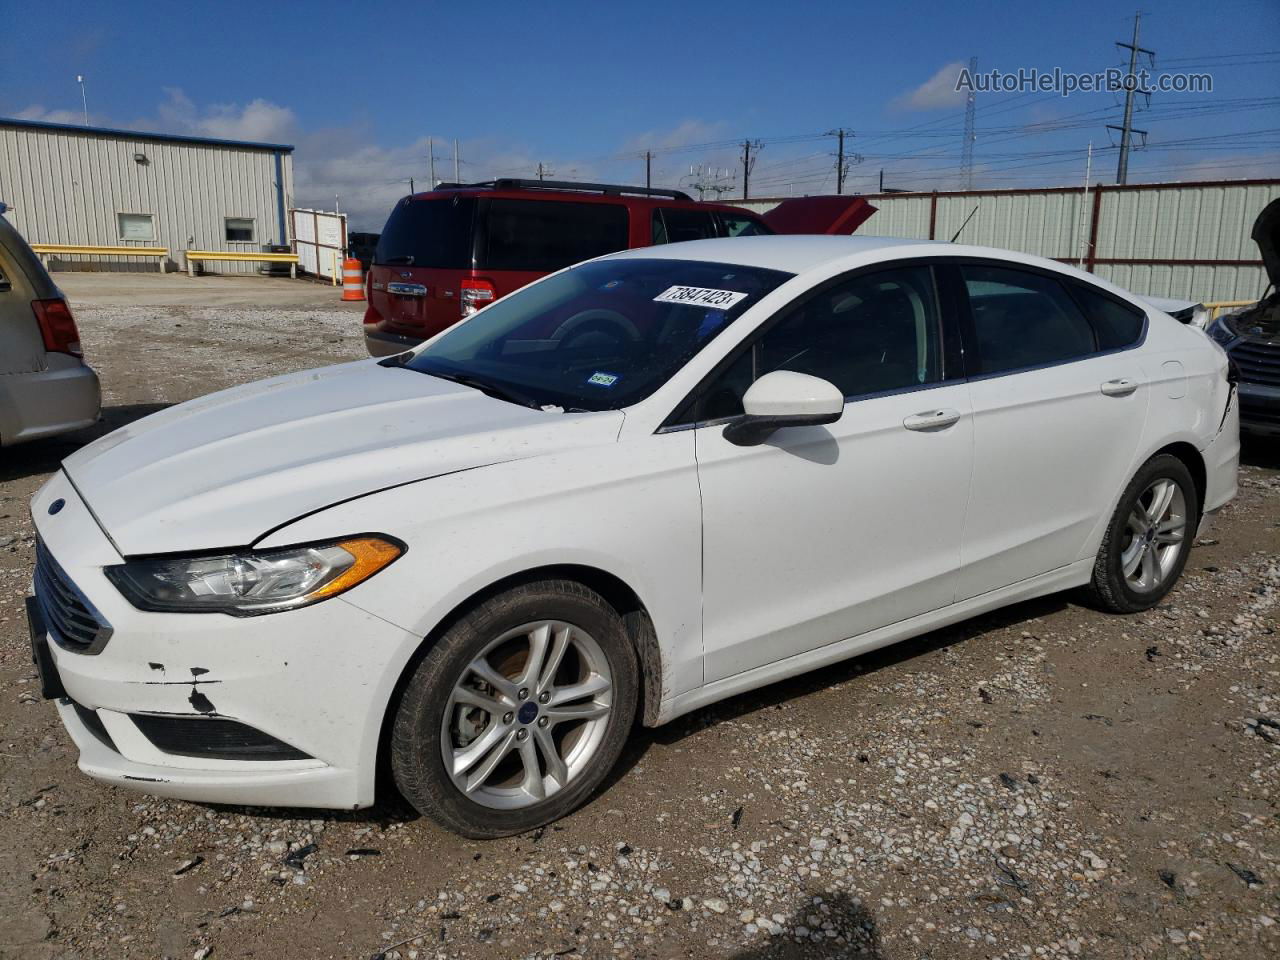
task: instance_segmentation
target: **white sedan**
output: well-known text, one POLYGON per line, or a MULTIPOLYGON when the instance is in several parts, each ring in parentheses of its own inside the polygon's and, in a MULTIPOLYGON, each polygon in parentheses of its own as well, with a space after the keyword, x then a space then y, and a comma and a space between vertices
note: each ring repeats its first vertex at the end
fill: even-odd
POLYGON ((1238 423, 1225 353, 1203 334, 1095 277, 1041 258, 977 247, 862 237, 763 237, 700 241, 619 253, 556 273, 496 303, 409 353, 275 378, 192 401, 134 423, 76 452, 33 499, 39 556, 30 611, 35 659, 89 776, 155 794, 203 801, 350 808, 373 804, 379 763, 389 763, 399 789, 422 813, 471 838, 515 834, 569 813, 601 785, 636 721, 655 726, 715 701, 1030 597, 1086 586, 1102 608, 1125 614, 1158 604, 1180 575, 1199 524, 1236 493, 1238 423))

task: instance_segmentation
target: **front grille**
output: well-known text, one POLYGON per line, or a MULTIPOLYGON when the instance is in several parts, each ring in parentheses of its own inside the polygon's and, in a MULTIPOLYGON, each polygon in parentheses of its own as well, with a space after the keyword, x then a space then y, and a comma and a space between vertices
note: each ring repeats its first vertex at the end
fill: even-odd
POLYGON ((166 753, 197 758, 258 761, 312 759, 309 755, 272 736, 240 722, 223 718, 191 718, 131 713, 131 718, 139 730, 158 749, 166 753))
POLYGON ((1231 348, 1230 355, 1239 371, 1241 381, 1272 386, 1280 386, 1280 345, 1256 341, 1243 340, 1231 348))
POLYGON ((1253 423, 1276 427, 1280 427, 1280 402, 1269 403, 1242 397, 1240 403, 1240 418, 1247 423, 1253 423))
POLYGON ((76 587, 42 542, 37 539, 37 555, 34 581, 35 595, 40 605, 51 633, 64 649, 91 654, 98 653, 112 634, 112 628, 76 587))

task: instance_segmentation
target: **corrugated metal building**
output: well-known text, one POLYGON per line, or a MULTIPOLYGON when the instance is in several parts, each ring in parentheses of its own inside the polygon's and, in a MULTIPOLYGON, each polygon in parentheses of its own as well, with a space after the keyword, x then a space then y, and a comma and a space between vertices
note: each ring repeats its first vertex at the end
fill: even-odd
MULTIPOLYGON (((1016 250, 1079 265, 1124 288, 1140 294, 1212 302, 1260 298, 1268 282, 1257 247, 1249 237, 1255 217, 1273 199, 1280 196, 1280 179, 1095 186, 1086 195, 1081 187, 865 195, 879 210, 857 232, 870 235, 949 240, 973 213, 960 238, 963 242, 1016 250)), ((727 201, 764 212, 785 198, 727 201)))
MULTIPOLYGON (((14 208, 6 215, 31 243, 107 246, 161 246, 169 249, 169 268, 181 267, 183 249, 259 251, 268 243, 288 243, 286 213, 292 194, 292 146, 130 131, 0 118, 0 200, 14 208)), ((105 270, 156 270, 156 260, 98 256, 64 256, 51 264, 56 269, 105 270)), ((254 272, 254 263, 221 263, 216 268, 225 272, 254 272)))

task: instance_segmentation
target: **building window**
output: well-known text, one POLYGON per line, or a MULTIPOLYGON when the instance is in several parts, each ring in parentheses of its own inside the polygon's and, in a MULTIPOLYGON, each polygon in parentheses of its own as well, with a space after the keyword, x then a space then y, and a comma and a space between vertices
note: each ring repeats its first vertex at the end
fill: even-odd
POLYGON ((224 219, 225 233, 225 239, 229 242, 253 242, 255 238, 255 221, 250 218, 243 218, 229 217, 224 219))
POLYGON ((121 213, 117 214, 119 238, 125 241, 152 241, 156 239, 154 219, 153 214, 137 213, 121 213))

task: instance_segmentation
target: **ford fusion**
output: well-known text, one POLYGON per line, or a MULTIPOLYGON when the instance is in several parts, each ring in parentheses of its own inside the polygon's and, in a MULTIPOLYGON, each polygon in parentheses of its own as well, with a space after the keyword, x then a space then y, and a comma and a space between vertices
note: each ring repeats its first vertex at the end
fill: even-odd
POLYGON ((110 434, 70 456, 32 501, 39 546, 29 616, 42 685, 79 749, 80 770, 107 783, 198 801, 352 808, 373 804, 380 763, 418 810, 470 838, 516 834, 569 813, 601 784, 635 724, 658 725, 717 700, 1037 595, 1085 586, 1102 609, 1125 614, 1153 607, 1179 578, 1198 526, 1236 493, 1239 421, 1225 353, 1211 338, 1091 275, 1036 257, 975 247, 873 238, 792 236, 707 240, 620 253, 558 272, 500 300, 410 352, 269 379, 175 406, 110 434))

